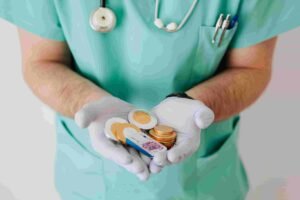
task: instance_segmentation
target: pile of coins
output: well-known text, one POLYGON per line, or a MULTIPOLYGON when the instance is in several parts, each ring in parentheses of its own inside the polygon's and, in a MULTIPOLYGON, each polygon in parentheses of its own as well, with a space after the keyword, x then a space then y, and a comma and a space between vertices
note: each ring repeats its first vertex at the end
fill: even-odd
MULTIPOLYGON (((124 132, 126 128, 134 129, 138 133, 143 133, 151 140, 155 143, 157 142, 169 149, 175 144, 176 139, 177 135, 173 128, 162 124, 158 124, 158 119, 153 115, 151 113, 144 110, 137 109, 131 111, 128 115, 128 119, 118 118, 112 118, 106 121, 105 126, 105 133, 106 137, 112 140, 126 144, 127 136, 133 141, 139 143, 138 145, 143 145, 141 144, 145 139, 140 138, 140 136, 130 136, 124 132)), ((147 137, 141 136, 145 138, 147 137)))
POLYGON ((149 131, 149 136, 151 137, 158 142, 162 144, 169 149, 175 144, 177 135, 173 128, 163 125, 158 125, 149 131))

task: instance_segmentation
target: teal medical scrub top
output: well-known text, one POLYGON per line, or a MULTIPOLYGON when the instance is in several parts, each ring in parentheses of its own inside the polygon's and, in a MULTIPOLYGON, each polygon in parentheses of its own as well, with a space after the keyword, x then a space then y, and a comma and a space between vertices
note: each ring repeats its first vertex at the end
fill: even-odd
MULTIPOLYGON (((99 4, 99 0, 0 0, 0 16, 21 28, 47 39, 67 42, 74 58, 74 71, 116 96, 139 107, 149 109, 160 102, 168 93, 184 91, 216 75, 223 57, 229 49, 247 47, 258 43, 300 25, 299 0, 226 0, 200 0, 189 20, 179 32, 168 33, 156 28, 153 23, 155 0, 109 0, 106 5, 114 10, 118 19, 116 27, 112 32, 105 34, 94 32, 89 25, 89 15, 99 4), (239 16, 238 24, 226 32, 222 45, 218 47, 211 43, 215 23, 221 13, 239 16)), ((235 200, 244 199, 248 189, 247 177, 237 149, 239 116, 234 116, 219 123, 215 123, 201 133, 201 144, 197 152, 181 164, 168 166, 160 174, 154 175, 146 182, 140 182, 136 177, 117 165, 103 158, 92 149, 87 131, 77 127, 74 121, 57 113, 56 122, 57 132, 56 179, 56 186, 63 200, 139 200, 235 200)), ((160 16, 165 22, 174 21, 180 22, 189 8, 193 0, 161 0, 160 16)))

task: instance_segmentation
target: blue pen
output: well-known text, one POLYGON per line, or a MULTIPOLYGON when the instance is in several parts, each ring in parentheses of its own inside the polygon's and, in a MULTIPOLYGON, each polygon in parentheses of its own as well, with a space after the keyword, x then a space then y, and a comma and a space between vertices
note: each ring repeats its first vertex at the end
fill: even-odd
POLYGON ((238 15, 235 15, 232 19, 230 23, 229 29, 233 28, 237 22, 239 17, 238 15))

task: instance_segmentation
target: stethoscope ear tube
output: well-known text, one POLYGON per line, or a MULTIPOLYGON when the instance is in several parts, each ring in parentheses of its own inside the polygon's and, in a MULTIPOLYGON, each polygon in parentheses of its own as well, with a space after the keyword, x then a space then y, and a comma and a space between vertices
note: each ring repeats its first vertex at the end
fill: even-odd
POLYGON ((105 8, 106 6, 106 0, 100 0, 101 2, 100 3, 100 7, 101 7, 105 8))

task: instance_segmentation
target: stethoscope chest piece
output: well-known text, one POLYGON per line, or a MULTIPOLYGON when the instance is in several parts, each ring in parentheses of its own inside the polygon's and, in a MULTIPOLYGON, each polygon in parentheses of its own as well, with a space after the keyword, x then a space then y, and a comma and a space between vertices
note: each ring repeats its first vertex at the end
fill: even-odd
POLYGON ((99 32, 109 32, 114 29, 114 28, 116 24, 116 17, 113 11, 110 9, 106 7, 102 7, 98 8, 94 11, 91 13, 90 20, 90 25, 93 30, 99 32))

